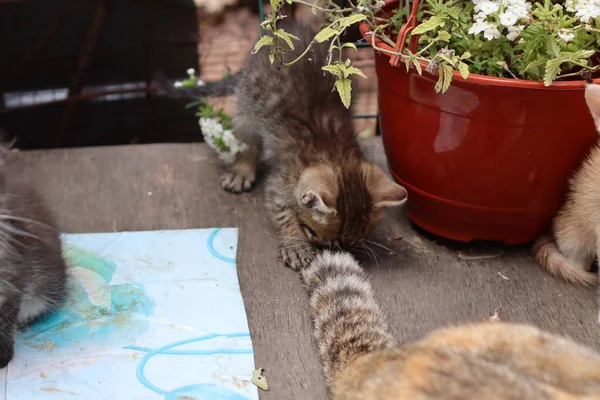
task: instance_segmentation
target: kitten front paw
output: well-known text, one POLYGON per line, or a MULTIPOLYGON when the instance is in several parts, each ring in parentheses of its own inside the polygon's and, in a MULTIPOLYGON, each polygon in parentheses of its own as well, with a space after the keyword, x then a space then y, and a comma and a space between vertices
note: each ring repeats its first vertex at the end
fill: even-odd
POLYGON ((223 189, 230 192, 237 193, 245 192, 251 190, 253 185, 255 181, 255 176, 249 176, 242 174, 230 171, 225 173, 221 177, 221 184, 223 189))
POLYGON ((315 256, 315 250, 309 245, 303 245, 302 247, 284 248, 280 250, 285 265, 295 271, 298 271, 307 267, 308 267, 313 260, 315 256))
POLYGON ((2 369, 6 367, 12 359, 14 354, 14 345, 12 341, 8 342, 10 343, 4 343, 0 344, 0 369, 2 369))

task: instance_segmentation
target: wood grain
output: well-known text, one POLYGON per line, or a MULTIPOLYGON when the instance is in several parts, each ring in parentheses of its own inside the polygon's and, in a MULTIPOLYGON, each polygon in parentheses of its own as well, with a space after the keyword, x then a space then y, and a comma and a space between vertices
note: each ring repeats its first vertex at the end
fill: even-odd
MULTIPOLYGON (((65 232, 95 232, 216 227, 239 227, 238 271, 255 352, 256 367, 265 367, 271 390, 260 394, 263 400, 319 400, 327 398, 319 360, 311 340, 311 323, 306 296, 296 275, 282 265, 277 256, 277 241, 263 207, 261 187, 249 194, 234 195, 223 192, 218 184, 220 168, 210 150, 204 144, 152 145, 22 152, 11 155, 10 170, 31 176, 44 186, 43 192, 58 215, 65 232)), ((487 319, 496 312, 501 320, 532 323, 548 330, 568 335, 578 341, 600 349, 600 339, 594 290, 577 288, 554 279, 541 271, 531 259, 529 246, 514 248, 489 245, 460 245, 435 238, 413 227, 407 220, 402 210, 393 210, 373 233, 372 240, 388 247, 391 251, 372 245, 374 254, 362 257, 370 272, 378 298, 388 314, 393 333, 402 341, 414 340, 438 327, 463 322, 487 319)), ((365 142, 367 153, 380 163, 384 162, 380 139, 372 138, 365 142)))

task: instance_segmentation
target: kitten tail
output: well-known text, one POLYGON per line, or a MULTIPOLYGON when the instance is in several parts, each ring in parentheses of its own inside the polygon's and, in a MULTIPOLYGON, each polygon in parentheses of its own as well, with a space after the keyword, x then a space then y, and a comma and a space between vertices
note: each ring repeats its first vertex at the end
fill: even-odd
POLYGON ((372 288, 364 271, 350 254, 326 251, 317 256, 310 266, 301 272, 302 281, 309 294, 314 326, 314 338, 321 356, 327 384, 331 385, 346 366, 359 356, 394 346, 394 341, 390 334, 382 312, 375 300, 372 288))
POLYGON ((597 283, 598 279, 595 273, 585 271, 575 266, 566 258, 560 252, 551 236, 542 236, 535 244, 533 248, 533 256, 540 266, 553 275, 571 283, 584 286, 588 286, 597 283))

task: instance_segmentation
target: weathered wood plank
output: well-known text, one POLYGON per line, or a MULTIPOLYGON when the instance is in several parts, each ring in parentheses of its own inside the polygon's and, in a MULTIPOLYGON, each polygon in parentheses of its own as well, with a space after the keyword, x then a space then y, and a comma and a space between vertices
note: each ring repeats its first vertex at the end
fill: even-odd
MULTIPOLYGON (((31 176, 43 184, 46 196, 58 215, 65 231, 74 232, 197 228, 219 226, 236 226, 240 228, 238 259, 239 276, 254 346, 257 367, 266 367, 271 390, 260 395, 263 400, 327 399, 320 364, 311 340, 311 324, 306 296, 295 274, 282 266, 277 257, 276 239, 263 207, 261 190, 238 196, 222 192, 218 185, 219 167, 209 149, 203 144, 153 145, 23 152, 14 156, 9 168, 31 176)), ((577 288, 558 281, 544 273, 533 263, 527 246, 514 248, 449 244, 417 230, 409 224, 402 210, 390 211, 371 239, 390 248, 395 254, 374 246, 377 256, 364 256, 379 299, 387 312, 394 333, 402 341, 413 340, 440 326, 488 318, 497 310, 500 320, 530 322, 552 331, 567 334, 579 341, 600 349, 600 341, 594 290, 577 288), (467 254, 504 254, 495 258, 467 260, 459 257, 459 252, 467 254)), ((366 143, 369 154, 381 163, 384 159, 379 138, 371 138, 366 143)))

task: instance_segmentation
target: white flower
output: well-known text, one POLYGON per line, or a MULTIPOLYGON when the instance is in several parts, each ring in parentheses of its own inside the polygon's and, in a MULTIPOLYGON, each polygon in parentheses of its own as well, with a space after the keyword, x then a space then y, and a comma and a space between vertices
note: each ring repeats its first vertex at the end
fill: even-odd
POLYGON ((569 42, 573 40, 575 36, 575 34, 565 29, 561 29, 557 34, 563 40, 568 43, 569 42))
POLYGON ((490 24, 490 25, 484 32, 484 36, 488 41, 499 38, 501 35, 500 31, 498 29, 495 25, 490 24))
POLYGON ((496 12, 499 10, 499 6, 500 6, 499 2, 491 0, 473 0, 474 4, 476 4, 475 9, 476 12, 481 13, 486 16, 496 12))
POLYGON ((184 84, 180 81, 176 81, 174 84, 174 87, 177 88, 181 88, 183 85, 184 84))
POLYGON ((498 11, 499 7, 499 3, 495 1, 491 0, 472 0, 475 5, 475 11, 479 13, 480 12, 487 16, 488 15, 498 11))
POLYGON ((202 87, 200 86, 204 86, 206 85, 204 81, 200 80, 197 81, 197 86, 202 87))
POLYGON ((500 14, 500 23, 505 26, 507 27, 511 27, 516 24, 519 18, 517 14, 513 13, 511 10, 507 10, 507 11, 500 14))
POLYGON ((525 27, 520 25, 518 26, 509 26, 508 29, 509 32, 506 36, 508 40, 514 41, 518 36, 523 29, 525 27))
POLYGON ((218 153, 220 159, 227 163, 231 163, 235 161, 236 155, 248 149, 248 145, 240 141, 236 138, 230 129, 225 130, 222 124, 214 118, 199 118, 199 124, 206 142, 206 143, 218 153))
POLYGON ((476 21, 469 29, 468 33, 476 35, 477 34, 485 31, 490 28, 491 24, 487 22, 483 21, 476 21))
POLYGON ((187 74, 190 75, 194 75, 195 73, 195 69, 191 68, 187 69, 187 74))
POLYGON ((589 23, 591 19, 595 19, 600 17, 600 0, 565 0, 565 6, 568 12, 575 12, 575 16, 585 23, 589 23))

